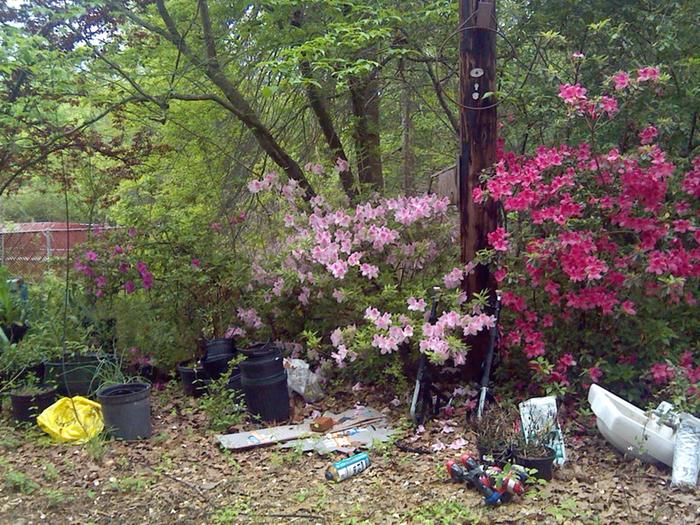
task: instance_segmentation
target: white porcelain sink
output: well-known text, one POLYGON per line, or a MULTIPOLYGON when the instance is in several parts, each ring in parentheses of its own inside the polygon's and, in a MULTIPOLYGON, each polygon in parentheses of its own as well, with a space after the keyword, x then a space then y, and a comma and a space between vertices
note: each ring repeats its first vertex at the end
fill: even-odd
POLYGON ((675 430, 668 426, 659 424, 655 416, 649 417, 644 411, 597 385, 593 384, 589 389, 588 400, 597 419, 597 427, 606 440, 621 452, 637 457, 642 460, 650 463, 660 462, 672 467, 675 442, 675 430))

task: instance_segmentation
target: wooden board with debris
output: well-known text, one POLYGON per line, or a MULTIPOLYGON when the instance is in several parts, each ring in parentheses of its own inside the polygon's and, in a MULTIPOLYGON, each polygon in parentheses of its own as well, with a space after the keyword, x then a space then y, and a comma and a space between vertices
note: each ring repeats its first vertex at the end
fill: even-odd
MULTIPOLYGON (((223 449, 240 450, 263 446, 305 438, 310 438, 317 434, 311 430, 312 419, 309 419, 300 424, 294 425, 286 425, 264 428, 256 430, 216 436, 223 449)), ((329 433, 341 435, 348 430, 382 422, 386 424, 386 417, 383 413, 368 407, 358 407, 339 414, 326 413, 323 415, 332 418, 335 422, 334 426, 328 430, 329 433)))

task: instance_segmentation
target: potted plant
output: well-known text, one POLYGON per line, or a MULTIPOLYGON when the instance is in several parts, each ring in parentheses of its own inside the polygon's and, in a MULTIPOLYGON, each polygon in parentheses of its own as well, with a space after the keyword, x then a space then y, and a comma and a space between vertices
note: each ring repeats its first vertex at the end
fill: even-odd
POLYGON ((55 357, 45 362, 45 381, 56 384, 59 394, 67 396, 92 396, 100 386, 99 375, 101 369, 114 363, 115 359, 111 356, 102 353, 82 342, 66 342, 65 350, 61 347, 53 347, 55 357))
POLYGON ((179 363, 177 367, 177 371, 180 378, 184 393, 189 396, 200 397, 206 394, 208 385, 211 380, 205 369, 197 359, 191 359, 179 363))
POLYGON ((148 439, 152 433, 150 399, 151 387, 149 383, 142 381, 140 377, 129 377, 124 375, 120 361, 111 361, 104 364, 98 374, 99 381, 102 386, 96 393, 97 400, 101 404, 105 427, 109 435, 115 438, 126 440, 148 439))
POLYGON ((530 431, 527 435, 520 433, 516 440, 514 458, 515 463, 528 469, 532 469, 536 470, 535 477, 549 481, 553 478, 553 466, 556 454, 554 449, 550 446, 556 433, 555 428, 551 425, 545 425, 543 426, 532 426, 530 431))
POLYGON ((28 374, 21 379, 15 382, 16 387, 10 391, 10 396, 13 416, 15 420, 22 422, 28 422, 33 420, 45 409, 54 403, 56 399, 56 388, 42 383, 35 374, 28 374))
POLYGON ((514 419, 515 409, 506 409, 495 405, 485 412, 480 420, 473 415, 467 423, 475 435, 480 462, 490 462, 501 467, 512 459, 515 438, 514 419))
POLYGON ((7 342, 14 343, 19 342, 25 335, 28 329, 28 324, 26 323, 27 311, 27 294, 26 287, 21 279, 12 279, 6 268, 0 266, 0 338, 7 342))
POLYGON ((23 381, 29 376, 32 375, 43 381, 45 370, 45 360, 50 357, 50 352, 41 344, 35 336, 36 332, 32 332, 28 337, 17 343, 10 343, 6 341, 0 341, 0 378, 3 382, 4 388, 0 388, 0 390, 6 390, 23 381))

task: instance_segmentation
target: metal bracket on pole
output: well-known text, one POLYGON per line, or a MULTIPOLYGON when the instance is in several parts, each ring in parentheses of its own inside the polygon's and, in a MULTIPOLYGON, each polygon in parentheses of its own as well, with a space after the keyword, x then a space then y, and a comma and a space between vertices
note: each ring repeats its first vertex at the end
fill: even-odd
POLYGON ((486 29, 496 29, 495 8, 493 1, 485 1, 483 0, 478 3, 476 14, 475 27, 486 29))

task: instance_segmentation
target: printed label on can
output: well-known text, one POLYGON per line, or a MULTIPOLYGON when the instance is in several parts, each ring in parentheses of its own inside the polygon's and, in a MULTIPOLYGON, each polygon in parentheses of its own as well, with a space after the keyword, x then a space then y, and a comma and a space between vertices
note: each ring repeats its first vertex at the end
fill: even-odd
POLYGON ((333 477, 336 481, 341 481, 353 476, 367 469, 372 464, 367 453, 361 453, 351 457, 335 462, 329 470, 335 474, 333 477))

